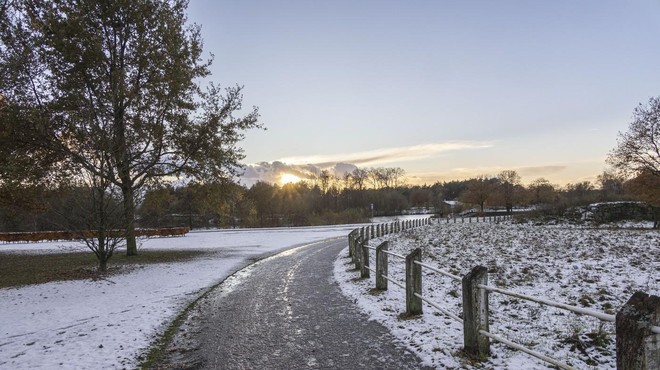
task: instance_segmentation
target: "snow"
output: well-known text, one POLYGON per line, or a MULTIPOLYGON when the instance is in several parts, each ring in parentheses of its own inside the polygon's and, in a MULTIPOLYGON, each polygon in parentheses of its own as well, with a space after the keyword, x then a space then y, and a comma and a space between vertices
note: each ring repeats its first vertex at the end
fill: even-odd
MULTIPOLYGON (((390 241, 389 251, 405 255, 417 247, 422 248, 423 262, 462 277, 475 266, 481 264, 489 268, 489 285, 516 292, 611 314, 615 314, 636 290, 660 296, 660 232, 656 230, 636 230, 523 225, 507 223, 492 224, 488 223, 441 223, 413 229, 368 241, 374 247, 386 240, 390 241)), ((462 324, 438 312, 425 302, 422 317, 404 320, 398 317, 405 309, 405 291, 390 283, 387 291, 374 294, 375 280, 373 272, 370 279, 358 279, 345 249, 335 262, 335 277, 345 294, 354 300, 372 319, 382 323, 422 358, 425 364, 439 368, 532 369, 548 369, 549 364, 499 343, 491 344, 492 355, 487 362, 476 366, 465 359, 460 352, 463 346, 462 324)), ((616 369, 614 327, 612 323, 602 324, 598 319, 491 292, 490 296, 490 332, 581 369, 616 369), (592 334, 601 332, 610 342, 594 346, 592 334), (584 350, 573 348, 576 344, 583 344, 584 350)), ((461 283, 443 275, 423 269, 423 295, 453 314, 461 316, 461 283)), ((404 261, 389 256, 388 275, 401 283, 405 280, 404 261)), ((375 266, 375 253, 370 252, 371 266, 375 266)))
MULTIPOLYGON (((146 265, 103 280, 64 281, 17 288, 0 289, 0 369, 65 368, 134 368, 150 345, 185 306, 212 286, 246 265, 253 258, 333 237, 345 237, 356 225, 327 227, 204 231, 189 233, 186 237, 148 239, 141 242, 141 249, 208 250, 213 252, 191 261, 156 265, 146 265)), ((489 267, 489 284, 521 293, 579 306, 587 303, 592 310, 615 313, 636 289, 660 296, 660 231, 613 229, 478 223, 465 224, 441 223, 414 229, 370 241, 372 246, 389 239, 391 251, 405 255, 418 246, 423 248, 423 261, 460 276, 479 263, 489 267)), ((582 369, 615 368, 613 326, 592 318, 498 294, 491 294, 491 332, 582 369), (590 334, 601 328, 612 342, 602 347, 588 346, 583 353, 570 347, 576 338, 587 344, 590 334), (596 364, 591 368, 585 361, 596 364)), ((335 276, 345 294, 354 299, 372 319, 381 322, 423 359, 426 364, 440 368, 473 368, 460 354, 463 339, 461 325, 424 304, 425 314, 419 318, 399 320, 398 315, 405 310, 405 292, 392 284, 388 291, 378 294, 366 294, 375 284, 373 279, 356 280, 358 273, 350 270, 345 249, 335 263, 335 276)), ((424 295, 454 314, 460 314, 460 283, 425 270, 424 295)), ((499 344, 492 344, 493 355, 480 369, 546 369, 550 365, 499 344)), ((47 253, 81 249, 80 243, 0 244, 0 252, 47 253)), ((403 280, 403 264, 391 256, 389 274, 399 281, 403 280)))
MULTIPOLYGON (((16 288, 0 289, 0 369, 102 368, 107 369, 135 368, 139 362, 138 357, 146 352, 150 345, 185 306, 208 289, 249 263, 249 259, 273 253, 298 245, 311 243, 333 237, 345 237, 354 226, 343 226, 302 228, 227 230, 192 232, 185 237, 148 239, 141 242, 141 249, 207 250, 214 251, 192 261, 155 265, 146 265, 97 281, 85 280, 56 282, 16 288)), ((0 246, 0 252, 48 253, 84 249, 78 242, 46 242, 27 244, 6 244, 0 246)))

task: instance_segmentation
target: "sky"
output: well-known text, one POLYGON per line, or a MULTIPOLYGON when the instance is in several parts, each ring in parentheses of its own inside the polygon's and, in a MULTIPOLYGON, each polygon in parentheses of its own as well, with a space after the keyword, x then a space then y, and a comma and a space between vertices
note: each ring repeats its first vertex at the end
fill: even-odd
POLYGON ((201 25, 205 50, 214 55, 212 80, 224 86, 244 85, 244 107, 258 106, 265 129, 248 132, 242 144, 248 169, 242 181, 248 185, 259 179, 277 181, 284 175, 329 168, 337 173, 353 167, 399 167, 405 170, 408 184, 426 184, 485 175, 494 176, 502 170, 517 170, 525 184, 541 176, 558 185, 592 180, 606 168, 606 155, 615 146, 618 132, 626 131, 635 107, 660 94, 660 0, 508 1, 431 1, 349 0, 325 1, 191 0, 188 9, 189 21, 201 25))

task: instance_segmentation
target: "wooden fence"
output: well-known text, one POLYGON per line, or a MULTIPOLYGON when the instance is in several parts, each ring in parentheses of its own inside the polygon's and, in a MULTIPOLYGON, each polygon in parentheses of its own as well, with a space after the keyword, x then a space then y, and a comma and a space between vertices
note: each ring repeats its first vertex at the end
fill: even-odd
MULTIPOLYGON (((26 242, 28 243, 46 241, 63 241, 78 240, 95 237, 97 231, 91 230, 85 230, 81 231, 52 231, 30 232, 12 232, 0 233, 0 242, 7 243, 15 243, 26 242)), ((136 229, 136 236, 141 237, 156 237, 183 236, 191 230, 186 227, 174 227, 171 228, 136 229)), ((113 237, 116 236, 120 237, 125 234, 123 230, 110 230, 109 235, 113 237)))
MULTIPOLYGON (((388 251, 389 243, 385 241, 376 247, 367 245, 369 239, 412 228, 429 224, 431 219, 417 220, 374 225, 353 230, 348 236, 350 257, 363 278, 370 278, 370 272, 375 273, 375 287, 379 290, 387 290, 390 282, 406 291, 406 315, 419 315, 423 313, 422 302, 425 302, 441 313, 463 324, 464 344, 465 353, 476 360, 486 360, 490 354, 490 340, 496 341, 552 364, 563 369, 574 369, 574 367, 489 332, 489 312, 488 295, 495 293, 502 294, 566 310, 578 314, 591 316, 603 321, 616 323, 616 352, 617 370, 660 370, 660 297, 649 295, 643 292, 636 292, 620 310, 617 314, 613 315, 552 301, 544 298, 529 296, 488 285, 488 269, 480 265, 472 268, 469 273, 461 277, 422 262, 421 248, 417 248, 406 256, 388 251), (440 305, 424 296, 422 292, 422 271, 423 267, 462 283, 462 318, 444 309, 440 305), (405 261, 405 282, 397 281, 388 276, 389 256, 405 261), (372 268, 369 263, 370 251, 374 251, 376 267, 372 268)), ((495 219, 487 222, 500 222, 495 219)))

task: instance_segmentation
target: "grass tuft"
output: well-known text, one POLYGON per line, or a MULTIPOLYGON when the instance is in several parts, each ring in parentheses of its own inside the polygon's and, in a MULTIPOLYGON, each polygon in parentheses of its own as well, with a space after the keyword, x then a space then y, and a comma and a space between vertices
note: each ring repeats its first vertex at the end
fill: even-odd
POLYGON ((20 253, 8 253, 0 252, 0 288, 18 287, 28 285, 39 284, 56 281, 94 279, 101 279, 134 266, 149 264, 175 262, 189 260, 209 252, 201 251, 179 251, 151 250, 149 251, 141 251, 139 255, 128 257, 122 253, 115 255, 110 259, 107 273, 101 273, 97 271, 98 263, 96 257, 90 252, 71 252, 40 254, 20 253))

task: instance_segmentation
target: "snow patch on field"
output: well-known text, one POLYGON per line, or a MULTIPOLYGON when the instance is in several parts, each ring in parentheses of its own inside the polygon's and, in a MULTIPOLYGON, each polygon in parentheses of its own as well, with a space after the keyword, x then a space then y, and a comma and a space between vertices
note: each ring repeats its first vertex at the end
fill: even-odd
MULTIPOLYGON (((405 255, 417 247, 422 249, 423 261, 458 276, 466 275, 474 266, 483 265, 489 268, 489 285, 533 296, 613 314, 638 290, 660 296, 660 232, 651 230, 597 229, 555 226, 541 226, 500 223, 446 224, 442 223, 409 230, 369 241, 369 245, 374 247, 386 240, 390 241, 390 251, 405 255)), ((602 323, 597 319, 491 292, 489 296, 491 316, 490 331, 498 335, 581 369, 616 369, 614 323, 602 323)), ((359 273, 353 270, 345 249, 335 263, 335 276, 345 294, 354 299, 371 318, 382 323, 421 357, 427 365, 448 369, 474 367, 460 354, 463 344, 462 324, 440 313, 424 302, 424 316, 403 321, 397 316, 405 310, 405 291, 390 283, 387 291, 374 294, 375 281, 373 272, 371 278, 357 280, 359 273)), ((424 268, 423 294, 447 311, 462 316, 461 283, 424 268)), ((478 368, 495 369, 547 369, 550 365, 500 344, 492 344, 492 357, 478 368)), ((388 275, 402 283, 405 279, 404 262, 390 255, 388 275)), ((375 266, 375 253, 371 251, 371 266, 375 266)))
MULTIPOLYGON (((184 237, 151 239, 143 241, 143 249, 206 249, 214 252, 201 258, 186 262, 142 266, 124 274, 111 276, 106 280, 63 281, 17 288, 0 289, 0 369, 52 369, 56 368, 103 369, 135 368, 138 363, 138 356, 146 351, 151 343, 165 328, 178 312, 207 288, 219 282, 248 263, 248 259, 267 254, 271 254, 295 245, 346 235, 355 226, 194 232, 184 237)), ((0 251, 35 253, 61 252, 62 248, 79 249, 78 243, 36 243, 32 244, 14 244, 0 246, 0 251)))

